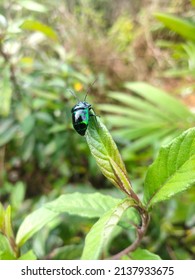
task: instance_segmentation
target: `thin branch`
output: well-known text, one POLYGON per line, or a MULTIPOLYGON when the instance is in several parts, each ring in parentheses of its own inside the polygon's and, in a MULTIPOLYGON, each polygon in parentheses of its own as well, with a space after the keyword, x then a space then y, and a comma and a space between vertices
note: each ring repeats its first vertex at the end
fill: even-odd
POLYGON ((143 213, 143 209, 138 209, 140 212, 142 220, 142 224, 141 227, 137 227, 137 238, 135 240, 131 245, 120 252, 114 255, 111 259, 116 260, 120 259, 124 256, 129 254, 137 249, 141 242, 145 234, 148 227, 149 221, 149 216, 147 212, 145 210, 143 213))

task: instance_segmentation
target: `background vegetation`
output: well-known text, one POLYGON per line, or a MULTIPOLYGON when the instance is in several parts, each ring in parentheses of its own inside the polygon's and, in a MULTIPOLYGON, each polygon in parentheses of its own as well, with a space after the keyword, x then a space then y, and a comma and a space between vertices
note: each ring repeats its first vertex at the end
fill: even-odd
MULTIPOLYGON (((79 136, 72 128, 71 111, 76 101, 67 89, 72 88, 82 101, 91 83, 96 82, 91 89, 87 99, 110 130, 119 148, 136 192, 143 194, 142 183, 145 177, 146 169, 155 157, 161 145, 167 143, 182 132, 195 124, 194 110, 195 106, 194 84, 195 78, 195 1, 142 0, 134 1, 123 0, 119 1, 101 0, 46 1, 17 0, 7 1, 1 0, 0 5, 0 201, 6 207, 11 204, 13 229, 15 234, 26 216, 42 205, 57 198, 62 194, 97 192, 119 198, 124 196, 103 177, 90 153, 84 137, 79 136)), ((193 187, 190 191, 179 195, 169 202, 165 202, 156 208, 146 236, 142 246, 159 255, 163 259, 195 259, 195 191, 193 187)), ((85 236, 96 219, 83 218, 63 214, 43 228, 22 247, 23 253, 32 248, 38 259, 76 259, 80 257, 83 247, 85 236)), ((129 245, 135 236, 127 229, 116 233, 117 238, 113 240, 110 251, 116 253, 129 245)))

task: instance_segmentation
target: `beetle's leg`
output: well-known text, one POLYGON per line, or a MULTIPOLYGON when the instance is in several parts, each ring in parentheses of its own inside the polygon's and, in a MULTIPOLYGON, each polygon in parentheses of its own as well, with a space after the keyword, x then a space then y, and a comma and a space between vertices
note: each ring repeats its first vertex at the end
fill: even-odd
MULTIPOLYGON (((89 113, 89 116, 101 117, 100 116, 92 113, 89 113)), ((95 111, 93 109, 91 108, 93 111, 95 111)), ((94 112, 94 113, 95 113, 96 112, 94 112)))
POLYGON ((93 112, 94 113, 89 113, 89 116, 94 117, 95 117, 95 123, 98 128, 99 128, 99 123, 98 125, 97 117, 99 117, 99 116, 95 114, 94 110, 92 108, 93 112))

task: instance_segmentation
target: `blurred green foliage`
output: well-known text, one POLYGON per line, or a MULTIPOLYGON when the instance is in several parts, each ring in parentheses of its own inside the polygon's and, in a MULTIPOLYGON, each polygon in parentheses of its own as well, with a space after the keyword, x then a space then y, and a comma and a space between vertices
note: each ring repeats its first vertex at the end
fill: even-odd
MULTIPOLYGON (((61 194, 78 192, 91 193, 98 191, 118 198, 122 195, 104 179, 90 154, 84 139, 73 131, 71 121, 71 109, 77 102, 66 89, 70 88, 74 90, 80 100, 84 98, 86 91, 97 77, 96 82, 89 94, 88 100, 110 129, 120 149, 137 192, 143 194, 141 183, 145 176, 146 167, 151 161, 162 143, 167 143, 186 129, 194 125, 194 113, 186 106, 170 95, 175 89, 171 79, 180 77, 182 85, 177 88, 177 92, 182 99, 184 89, 188 88, 192 96, 194 91, 195 48, 194 41, 194 7, 186 8, 186 1, 176 7, 174 1, 164 1, 163 8, 158 0, 153 11, 153 5, 147 5, 140 1, 79 0, 54 2, 48 1, 20 0, 8 1, 2 0, 0 4, 0 201, 4 204, 6 213, 10 212, 8 204, 12 206, 13 230, 16 233, 25 216, 46 203, 55 199, 61 194), (145 83, 131 83, 136 80, 144 80, 155 85, 151 87, 145 83), (162 96, 158 96, 161 87, 166 89, 162 96), (151 12, 160 12, 162 7, 165 13, 157 13, 153 16, 151 12), (171 11, 182 15, 167 15, 171 11), (166 90, 167 83, 171 86, 166 90), (164 25, 172 30, 165 29, 164 25), (180 24, 181 28, 176 28, 180 24)), ((184 194, 156 209, 144 246, 165 259, 193 259, 195 254, 194 241, 195 236, 194 193, 193 188, 188 194, 184 194)), ((31 249, 36 253, 36 257, 42 259, 75 259, 80 257, 83 246, 83 240, 94 221, 88 218, 72 217, 63 214, 50 223, 39 232, 22 249, 22 254, 29 254, 26 258, 35 258, 31 249)), ((127 246, 134 239, 134 231, 126 230, 113 243, 111 251, 116 252, 127 246)), ((9 242, 5 241, 5 236, 1 234, 0 242, 9 248, 9 242)), ((10 255, 6 258, 11 258, 12 253, 10 249, 10 255)))

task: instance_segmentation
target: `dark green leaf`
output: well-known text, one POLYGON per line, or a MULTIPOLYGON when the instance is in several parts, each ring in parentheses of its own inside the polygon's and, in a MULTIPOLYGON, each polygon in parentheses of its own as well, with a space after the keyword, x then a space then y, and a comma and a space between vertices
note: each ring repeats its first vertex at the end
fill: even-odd
POLYGON ((146 204, 150 207, 156 203, 170 198, 178 193, 183 191, 195 185, 195 127, 186 131, 178 137, 174 139, 171 143, 161 148, 159 154, 157 158, 154 162, 149 168, 146 176, 144 192, 144 200, 146 204))

